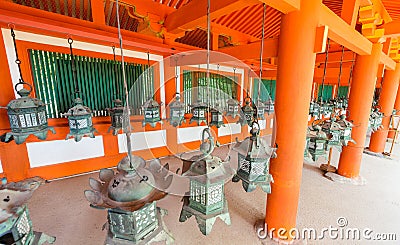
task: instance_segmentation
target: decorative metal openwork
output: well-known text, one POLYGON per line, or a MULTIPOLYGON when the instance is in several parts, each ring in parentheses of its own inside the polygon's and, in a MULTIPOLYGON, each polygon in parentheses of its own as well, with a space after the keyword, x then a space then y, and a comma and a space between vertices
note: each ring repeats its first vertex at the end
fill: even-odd
POLYGON ((227 100, 227 105, 226 116, 230 116, 234 118, 238 115, 239 115, 239 102, 235 99, 232 98, 227 100))
POLYGON ((374 132, 382 128, 383 128, 382 122, 384 115, 382 112, 380 112, 379 108, 376 108, 372 109, 369 120, 369 128, 370 128, 372 132, 374 132))
POLYGON ((68 120, 70 132, 67 136, 66 139, 73 137, 76 142, 79 142, 84 136, 88 136, 92 138, 95 137, 94 133, 98 131, 93 127, 92 116, 92 112, 90 108, 83 105, 83 101, 80 97, 81 93, 79 87, 76 75, 77 70, 76 69, 73 51, 72 46, 73 42, 72 38, 68 38, 68 42, 70 47, 71 62, 72 72, 72 76, 75 83, 75 95, 76 97, 74 101, 74 106, 69 109, 67 113, 62 114, 62 116, 67 116, 68 120))
POLYGON ((211 118, 210 122, 210 126, 215 126, 218 128, 224 125, 223 115, 223 111, 222 107, 219 106, 219 104, 216 104, 216 106, 211 108, 210 110, 211 118))
POLYGON ((208 235, 211 231, 216 219, 219 218, 224 221, 227 225, 231 224, 227 201, 225 200, 224 188, 226 180, 232 177, 233 171, 228 162, 224 162, 219 158, 211 155, 215 147, 214 139, 211 134, 209 128, 205 128, 202 133, 202 142, 200 147, 201 155, 195 156, 189 159, 180 159, 190 164, 190 168, 182 174, 190 179, 190 189, 183 199, 183 205, 180 216, 179 221, 184 222, 192 216, 195 216, 200 230, 204 235, 208 235), (206 133, 209 137, 205 137, 206 133))
POLYGON ((328 138, 325 132, 323 132, 321 126, 317 125, 310 127, 308 149, 312 157, 313 161, 315 161, 321 157, 327 158, 327 144, 328 138))
POLYGON ((190 120, 190 123, 195 122, 198 124, 196 125, 201 125, 201 123, 203 123, 207 124, 207 116, 208 106, 207 104, 200 101, 197 102, 192 105, 190 105, 192 112, 192 116, 190 120))
POLYGON ((10 124, 11 132, 7 133, 5 137, 5 142, 10 142, 13 138, 17 144, 22 144, 27 139, 29 135, 34 135, 44 141, 47 137, 48 130, 55 134, 55 131, 53 127, 49 127, 47 119, 46 106, 41 100, 29 96, 32 91, 32 86, 23 80, 20 66, 21 62, 18 55, 14 30, 11 27, 11 35, 13 39, 16 57, 16 63, 18 67, 19 75, 19 81, 14 88, 21 97, 17 99, 10 101, 7 107, 7 111, 10 124), (19 90, 16 89, 20 85, 29 87, 29 91, 23 87, 19 90))
POLYGON ((150 98, 150 99, 146 101, 142 107, 144 112, 144 120, 142 124, 144 126, 147 124, 152 125, 150 126, 155 127, 157 123, 162 123, 160 116, 160 106, 157 101, 153 100, 155 99, 150 98))
POLYGON ((334 146, 338 148, 339 151, 341 151, 341 145, 342 147, 340 136, 341 138, 342 132, 344 130, 340 125, 340 124, 336 122, 336 119, 337 118, 333 117, 329 120, 327 120, 323 121, 321 125, 322 129, 326 134, 328 138, 328 147, 334 146))
POLYGON ((269 174, 269 167, 270 159, 276 157, 276 148, 271 148, 266 142, 266 141, 259 136, 260 130, 259 124, 256 121, 252 123, 250 134, 252 135, 241 142, 236 144, 233 149, 238 153, 238 166, 237 171, 232 180, 234 182, 242 181, 242 186, 246 192, 250 192, 256 189, 259 185, 265 193, 271 193, 271 182, 273 182, 273 178, 271 174, 269 174))
POLYGON ((185 105, 180 101, 180 97, 179 93, 177 93, 175 99, 170 105, 170 119, 169 117, 170 124, 174 126, 175 127, 180 126, 184 120, 185 110, 185 105))
POLYGON ((252 105, 252 101, 250 97, 248 95, 245 99, 245 105, 241 108, 242 112, 239 122, 242 126, 247 124, 247 125, 251 126, 251 125, 254 120, 254 110, 252 105))
POLYGON ((0 209, 2 214, 0 218, 0 244, 31 245, 40 245, 46 243, 53 244, 57 238, 52 237, 40 232, 35 232, 33 229, 32 223, 27 206, 28 200, 32 197, 33 193, 44 181, 44 180, 38 177, 34 177, 17 182, 12 182, 8 183, 4 178, 0 187, 0 195, 5 198, 1 200, 0 209))
POLYGON ((351 122, 347 120, 345 115, 341 115, 339 118, 339 121, 337 122, 341 127, 342 129, 340 137, 341 143, 342 145, 347 146, 349 141, 355 144, 357 143, 352 139, 352 130, 354 126, 355 125, 351 122))

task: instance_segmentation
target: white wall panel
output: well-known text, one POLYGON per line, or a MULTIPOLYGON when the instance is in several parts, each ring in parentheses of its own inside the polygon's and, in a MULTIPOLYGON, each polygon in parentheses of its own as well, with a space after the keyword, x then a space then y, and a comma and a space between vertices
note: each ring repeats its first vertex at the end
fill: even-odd
MULTIPOLYGON (((154 148, 165 146, 167 145, 166 142, 166 130, 158 130, 156 131, 143 132, 133 133, 131 134, 132 150, 132 151, 136 151, 145 149, 154 148)), ((126 134, 119 134, 118 137, 118 141, 119 153, 123 153, 127 152, 126 138, 126 134)))
POLYGON ((177 131, 178 137, 178 143, 180 144, 188 142, 198 141, 201 140, 202 135, 202 131, 208 126, 199 126, 197 127, 180 128, 179 127, 177 131))
POLYGON ((241 133, 241 125, 236 123, 228 123, 230 124, 225 124, 224 123, 225 127, 223 126, 218 129, 218 136, 223 136, 237 134, 241 133))

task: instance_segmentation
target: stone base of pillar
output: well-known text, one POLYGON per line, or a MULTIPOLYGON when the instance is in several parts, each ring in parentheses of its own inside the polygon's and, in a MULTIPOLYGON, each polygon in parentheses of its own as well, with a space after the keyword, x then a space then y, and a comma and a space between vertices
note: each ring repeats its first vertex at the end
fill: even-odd
POLYGON ((335 173, 329 172, 328 172, 324 174, 325 177, 333 181, 334 182, 342 183, 343 184, 356 185, 360 186, 368 184, 367 183, 366 179, 360 176, 359 176, 356 178, 348 178, 335 173))
POLYGON ((378 153, 370 151, 368 147, 366 147, 363 152, 363 153, 373 156, 381 158, 387 158, 387 156, 386 156, 382 153, 378 153))
POLYGON ((258 238, 262 240, 262 244, 267 245, 283 245, 281 244, 288 245, 307 245, 307 240, 301 239, 296 239, 289 241, 282 240, 277 238, 271 238, 268 233, 268 229, 264 219, 257 221, 254 226, 258 238))

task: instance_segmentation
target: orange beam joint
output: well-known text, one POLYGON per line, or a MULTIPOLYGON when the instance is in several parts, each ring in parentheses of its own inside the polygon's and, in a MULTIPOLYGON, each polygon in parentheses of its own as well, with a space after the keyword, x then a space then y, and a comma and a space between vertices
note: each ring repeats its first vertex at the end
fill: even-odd
POLYGON ((287 14, 293 11, 300 10, 300 0, 260 0, 260 2, 264 3, 281 12, 285 14, 287 14))

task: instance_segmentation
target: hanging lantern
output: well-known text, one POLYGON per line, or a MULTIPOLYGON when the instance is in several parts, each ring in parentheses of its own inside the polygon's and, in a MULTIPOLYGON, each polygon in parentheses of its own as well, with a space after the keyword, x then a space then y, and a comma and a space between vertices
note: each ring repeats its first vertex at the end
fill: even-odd
POLYGON ((70 108, 67 113, 61 114, 62 116, 66 116, 68 119, 70 133, 67 135, 66 140, 73 137, 77 143, 85 136, 89 136, 91 138, 95 138, 94 132, 98 131, 93 127, 91 109, 83 105, 82 99, 78 98, 74 100, 74 107, 70 108))
POLYGON ((26 245, 35 244, 40 245, 46 243, 53 244, 57 238, 46 235, 46 234, 34 231, 33 228, 32 223, 28 209, 27 204, 33 193, 44 181, 44 180, 38 177, 35 177, 14 183, 15 182, 6 183, 6 179, 1 180, 4 182, 0 187, 0 191, 1 195, 4 199, 0 209, 1 213, 0 222, 0 244, 5 244, 26 245))
POLYGON ((270 99, 265 102, 264 103, 265 107, 264 112, 266 112, 269 116, 269 114, 274 113, 274 107, 275 103, 274 105, 275 102, 271 99, 270 99))
POLYGON ((90 177, 89 182, 92 190, 86 190, 84 194, 86 198, 95 209, 107 209, 108 213, 108 231, 105 244, 149 244, 153 242, 165 240, 167 244, 171 244, 174 240, 166 227, 162 218, 166 213, 166 211, 157 207, 155 202, 165 197, 167 193, 163 191, 169 187, 172 181, 172 176, 168 176, 168 165, 161 167, 160 161, 156 159, 150 162, 149 166, 146 166, 146 162, 143 158, 133 155, 130 162, 128 157, 124 157, 119 163, 117 167, 118 173, 114 173, 112 169, 102 169, 99 174, 100 182, 90 177))
POLYGON ((45 104, 40 100, 29 96, 32 90, 32 86, 23 80, 20 66, 21 62, 18 57, 14 30, 11 28, 11 33, 14 43, 16 58, 16 62, 18 66, 20 76, 19 81, 15 86, 15 89, 20 98, 10 101, 7 107, 7 112, 10 124, 11 132, 7 133, 5 137, 5 142, 7 142, 14 138, 16 144, 23 144, 29 135, 34 135, 43 141, 47 138, 47 134, 49 130, 54 134, 55 134, 54 128, 48 126, 47 116, 45 104), (23 88, 17 91, 17 85, 25 85, 29 86, 29 90, 23 88))
POLYGON ((176 127, 181 125, 184 119, 185 109, 185 105, 180 101, 180 97, 178 92, 175 99, 170 105, 170 119, 169 117, 170 124, 176 127))
POLYGON ((256 105, 257 109, 257 118, 263 120, 265 119, 265 114, 266 106, 262 101, 258 100, 256 105))
POLYGON ((374 108, 371 113, 370 115, 369 124, 370 129, 374 132, 382 128, 382 121, 384 116, 382 112, 380 112, 378 108, 374 108))
POLYGON ((210 109, 211 118, 210 125, 212 126, 216 126, 218 128, 224 125, 223 114, 223 109, 218 105, 220 104, 216 104, 216 106, 210 109))
POLYGON ((239 102, 235 99, 232 98, 227 100, 227 105, 226 116, 232 116, 230 117, 235 118, 238 114, 239 116, 239 102))
POLYGON ((312 135, 311 136, 310 132, 311 134, 310 129, 311 128, 307 127, 307 131, 306 142, 305 148, 303 156, 304 156, 304 160, 307 162, 310 162, 312 158, 312 157, 309 150, 310 144, 310 139, 312 135))
POLYGON ((357 143, 351 138, 352 130, 352 128, 355 126, 351 122, 346 120, 346 116, 341 114, 340 119, 337 123, 344 129, 341 132, 340 138, 342 145, 347 146, 348 144, 348 142, 351 142, 355 144, 357 143))
POLYGON ((252 123, 254 119, 254 110, 252 106, 250 105, 251 101, 251 98, 249 97, 248 96, 245 100, 245 104, 241 109, 243 114, 241 114, 241 118, 240 118, 239 122, 242 126, 247 124, 248 125, 250 126, 252 123))
POLYGON ((312 101, 310 104, 309 115, 314 116, 312 117, 318 116, 320 110, 320 106, 318 102, 312 101))
POLYGON ((276 157, 276 149, 271 147, 259 136, 260 130, 259 126, 257 122, 252 122, 251 136, 246 138, 245 140, 235 145, 233 149, 238 153, 238 166, 237 171, 232 180, 234 182, 242 181, 242 186, 246 192, 250 192, 256 189, 259 185, 265 193, 271 193, 271 187, 270 183, 273 182, 273 178, 271 174, 269 174, 269 167, 270 159, 276 157))
POLYGON ((108 110, 110 114, 111 121, 111 125, 108 130, 109 133, 112 129, 113 136, 118 135, 119 131, 122 130, 123 124, 124 115, 123 117, 124 112, 124 108, 125 109, 121 100, 117 99, 116 99, 112 102, 114 102, 114 107, 108 110))
POLYGON ((152 125, 150 126, 155 127, 157 123, 161 123, 162 125, 162 122, 160 118, 160 106, 156 100, 155 102, 155 100, 151 98, 145 102, 142 107, 144 112, 144 120, 142 124, 143 128, 146 124, 152 125))
POLYGON ((83 101, 79 96, 80 94, 78 82, 76 75, 76 69, 72 46, 73 40, 69 37, 68 42, 70 46, 70 53, 71 57, 70 62, 71 64, 73 81, 75 82, 75 95, 77 96, 74 102, 74 106, 67 111, 69 112, 61 114, 61 116, 66 116, 68 119, 70 133, 67 135, 66 140, 71 137, 73 137, 77 143, 85 136, 89 136, 91 138, 95 138, 94 132, 98 131, 93 127, 92 118, 92 113, 90 108, 83 105, 83 101))
POLYGON ((321 126, 323 131, 325 132, 328 138, 328 147, 333 146, 337 147, 340 151, 342 146, 340 138, 342 134, 343 128, 337 123, 335 118, 334 117, 329 120, 324 121, 321 126))
POLYGON ((202 137, 202 143, 200 147, 202 154, 203 155, 195 156, 188 160, 183 160, 191 163, 190 169, 182 175, 187 176, 190 180, 190 191, 183 199, 183 205, 180 216, 179 221, 184 222, 189 218, 194 215, 198 224, 199 228, 203 235, 208 235, 211 231, 217 217, 222 220, 229 226, 231 223, 228 207, 224 192, 224 187, 226 180, 232 177, 233 171, 228 162, 224 162, 219 158, 211 155, 215 147, 213 138, 208 128, 203 130, 202 137), (205 136, 206 132, 208 135, 208 142, 206 141, 205 136))
POLYGON ((309 137, 310 139, 308 148, 314 162, 315 161, 319 158, 322 157, 326 158, 327 156, 327 143, 328 139, 326 133, 322 131, 322 130, 321 126, 317 125, 310 128, 310 132, 309 137))
POLYGON ((207 104, 204 103, 200 101, 198 101, 198 102, 190 106, 192 109, 192 118, 190 119, 190 123, 195 122, 199 125, 204 122, 206 124, 207 124, 207 120, 206 116, 208 108, 207 104))

